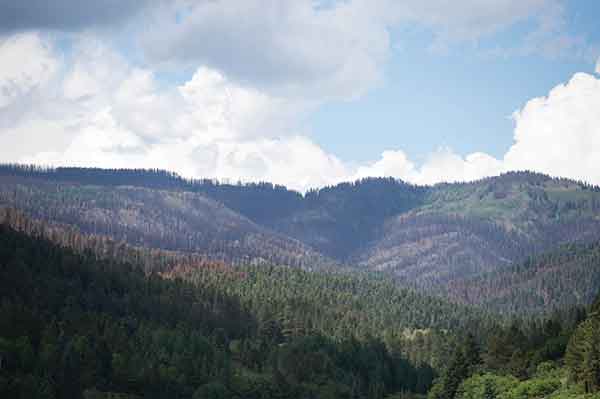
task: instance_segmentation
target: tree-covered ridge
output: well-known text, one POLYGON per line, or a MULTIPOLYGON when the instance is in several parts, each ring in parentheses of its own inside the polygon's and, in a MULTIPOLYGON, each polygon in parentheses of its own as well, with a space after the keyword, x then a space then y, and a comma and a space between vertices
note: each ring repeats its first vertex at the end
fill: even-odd
POLYGON ((460 303, 476 303, 506 313, 514 314, 551 312, 556 309, 564 309, 571 306, 590 304, 595 297, 600 286, 600 242, 585 244, 567 244, 545 254, 531 256, 523 262, 497 271, 485 273, 475 277, 450 282, 444 289, 445 295, 460 303))
POLYGON ((583 183, 527 172, 514 172, 470 183, 441 184, 430 187, 415 186, 389 178, 371 178, 310 191, 303 195, 269 183, 228 184, 207 180, 186 180, 172 173, 154 170, 112 170, 77 168, 48 169, 13 165, 0 166, 0 194, 2 201, 50 223, 68 224, 86 233, 108 236, 135 246, 188 252, 230 264, 273 263, 313 269, 350 268, 369 271, 385 271, 399 283, 436 295, 444 295, 462 303, 476 303, 509 312, 522 312, 520 304, 529 304, 538 312, 547 302, 551 306, 586 302, 599 283, 594 277, 595 266, 584 259, 564 263, 560 270, 566 277, 559 282, 540 269, 536 277, 520 276, 519 265, 531 256, 554 250, 557 246, 569 243, 588 243, 600 240, 600 189, 583 183), (519 294, 509 295, 505 288, 508 274, 523 287, 519 294), (487 281, 487 274, 506 271, 501 281, 487 281))
POLYGON ((252 317, 242 309, 236 300, 214 291, 196 289, 179 281, 167 282, 156 276, 145 277, 141 272, 125 264, 97 260, 93 257, 77 255, 43 240, 30 238, 3 225, 0 229, 0 289, 2 299, 0 323, 0 355, 2 362, 0 373, 2 396, 14 398, 37 397, 77 398, 87 389, 134 393, 155 390, 157 397, 179 394, 189 384, 201 384, 225 377, 230 371, 226 351, 214 342, 222 334, 234 339, 248 336, 254 324, 252 317))
POLYGON ((231 184, 208 179, 185 179, 174 173, 160 170, 76 168, 47 168, 30 165, 0 165, 0 176, 23 178, 32 178, 61 183, 73 183, 84 185, 117 187, 122 186, 132 186, 153 189, 181 191, 200 193, 222 204, 261 225, 267 226, 304 242, 327 255, 343 261, 359 248, 376 237, 378 227, 386 218, 411 209, 421 204, 427 189, 390 178, 368 178, 351 183, 343 183, 333 186, 310 190, 305 195, 268 182, 231 184))
POLYGON ((256 223, 201 194, 183 191, 170 191, 126 186, 112 187, 58 183, 28 178, 0 176, 0 205, 15 207, 38 219, 75 226, 84 233, 104 235, 133 245, 203 254, 217 260, 231 262, 273 262, 297 266, 326 267, 334 263, 299 241, 277 233, 256 223))
MULTIPOLYGON (((415 369, 402 355, 374 337, 359 339, 348 337, 329 338, 296 323, 293 332, 278 329, 278 319, 258 320, 248 308, 221 286, 216 287, 196 281, 194 285, 179 279, 164 279, 154 274, 148 275, 130 265, 99 259, 91 254, 80 255, 41 239, 31 238, 2 225, 0 231, 0 396, 8 398, 106 398, 110 397, 179 398, 353 398, 358 397, 381 398, 395 392, 426 392, 434 373, 426 364, 415 369)), ((304 310, 290 302, 291 311, 297 316, 304 310)))
POLYGON ((600 191, 595 187, 565 179, 554 179, 544 175, 523 172, 511 173, 470 183, 439 184, 430 189, 422 206, 388 220, 381 237, 376 243, 358 257, 357 261, 368 267, 391 270, 400 276, 419 277, 420 268, 424 270, 424 287, 437 278, 426 273, 432 268, 440 272, 439 281, 476 274, 523 260, 532 254, 544 252, 564 243, 578 241, 593 241, 600 238, 600 191))

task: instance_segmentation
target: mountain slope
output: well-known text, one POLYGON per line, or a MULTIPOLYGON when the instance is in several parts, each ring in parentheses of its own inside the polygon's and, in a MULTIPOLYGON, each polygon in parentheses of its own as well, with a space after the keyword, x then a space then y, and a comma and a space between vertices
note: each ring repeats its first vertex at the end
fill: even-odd
MULTIPOLYGON (((278 319, 264 315, 259 319, 240 303, 243 298, 227 292, 227 286, 197 283, 192 285, 179 279, 163 279, 155 274, 147 275, 131 265, 107 259, 101 260, 90 254, 81 255, 42 239, 32 238, 0 224, 0 360, 0 398, 199 398, 216 397, 237 399, 273 397, 383 397, 396 392, 425 392, 431 383, 434 371, 427 366, 414 367, 399 353, 390 349, 379 339, 358 340, 347 335, 335 340, 313 332, 306 326, 297 323, 292 334, 280 328, 278 319)), ((305 309, 291 302, 286 309, 286 317, 299 320, 305 309)), ((210 270, 215 274, 232 274, 233 270, 210 270)))
POLYGON ((18 178, 35 178, 50 182, 113 188, 127 186, 158 190, 191 192, 200 194, 222 204, 259 225, 264 226, 299 240, 328 256, 342 262, 378 236, 380 227, 385 219, 421 205, 429 188, 415 186, 390 178, 370 178, 351 183, 346 183, 307 192, 304 196, 297 192, 269 183, 232 184, 220 183, 209 180, 186 180, 170 172, 155 170, 110 170, 90 168, 43 168, 34 166, 0 165, 0 176, 18 178))
MULTIPOLYGON (((416 186, 392 179, 371 178, 310 191, 303 195, 269 183, 241 184, 223 184, 208 180, 187 180, 168 172, 141 170, 111 170, 68 168, 48 169, 7 165, 0 167, 0 199, 3 204, 13 206, 44 220, 78 226, 83 232, 106 235, 133 245, 196 253, 229 263, 274 263, 312 268, 334 268, 347 267, 368 271, 381 271, 393 277, 398 283, 449 297, 456 301, 516 310, 515 304, 528 302, 517 296, 512 299, 490 290, 504 290, 479 276, 505 271, 520 278, 513 268, 532 256, 542 254, 568 243, 586 244, 600 240, 600 189, 579 182, 527 172, 515 172, 470 183, 441 184, 429 187, 416 186), (497 294, 499 303, 482 301, 485 289, 493 299, 497 294), (475 286, 470 294, 463 288, 469 284, 475 286)), ((541 301, 548 304, 573 303, 572 299, 557 292, 558 299, 541 301)), ((574 280, 555 285, 575 293, 574 280)), ((581 269, 575 262, 567 262, 565 269, 581 269)), ((590 289, 598 288, 594 279, 590 289)))
POLYGON ((476 275, 482 272, 505 268, 516 262, 522 261, 532 254, 541 253, 568 242, 588 242, 600 239, 600 192, 596 188, 565 179, 553 179, 547 176, 524 172, 508 174, 471 183, 437 185, 431 188, 422 206, 386 220, 381 237, 355 259, 356 263, 366 268, 389 271, 402 280, 413 282, 423 288, 432 289, 453 279, 476 275))
POLYGON ((564 309, 572 306, 590 304, 595 297, 600 286, 600 242, 588 244, 567 244, 545 254, 530 257, 526 261, 504 269, 486 273, 473 277, 451 281, 443 290, 447 296, 457 302, 483 305, 489 308, 512 314, 551 312, 556 309, 564 309))
POLYGON ((0 176, 0 204, 15 207, 38 219, 76 226, 84 233, 100 234, 138 246, 198 253, 230 262, 271 262, 310 267, 325 267, 334 263, 300 242, 262 227, 219 203, 198 193, 141 188, 124 186, 106 187, 46 181, 35 178, 0 176))

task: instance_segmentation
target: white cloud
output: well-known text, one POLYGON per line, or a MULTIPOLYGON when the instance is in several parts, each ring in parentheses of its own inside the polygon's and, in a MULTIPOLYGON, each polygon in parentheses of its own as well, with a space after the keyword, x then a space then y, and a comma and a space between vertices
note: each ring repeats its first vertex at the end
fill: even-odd
MULTIPOLYGON (((0 160, 58 165, 164 168, 176 171, 186 176, 226 178, 234 180, 268 180, 302 190, 315 185, 332 184, 347 176, 346 166, 335 157, 326 153, 309 139, 294 132, 298 119, 309 105, 277 97, 230 82, 223 74, 211 68, 200 67, 188 81, 177 87, 161 88, 151 71, 130 66, 120 57, 94 40, 84 38, 76 47, 73 64, 69 65, 54 53, 41 46, 27 53, 26 79, 8 69, 2 70, 3 76, 18 76, 9 81, 15 87, 10 96, 11 103, 20 103, 26 97, 34 97, 28 104, 25 117, 4 119, 0 127, 0 160), (57 72, 49 75, 45 65, 52 65, 57 72)), ((34 36, 13 45, 8 55, 16 54, 31 47, 34 36)), ((7 116, 16 109, 11 105, 2 110, 7 116)))
POLYGON ((84 38, 75 47, 71 64, 35 33, 11 37, 0 44, 0 58, 11 61, 0 65, 0 160, 5 161, 35 162, 44 164, 113 167, 141 167, 171 169, 186 176, 226 178, 234 180, 267 180, 301 190, 367 176, 392 176, 419 184, 472 180, 510 170, 527 169, 600 183, 600 78, 579 72, 568 83, 554 87, 546 97, 533 99, 514 115, 515 125, 514 144, 501 160, 483 153, 473 153, 463 157, 444 147, 433 153, 419 166, 401 150, 385 151, 378 161, 357 165, 342 161, 322 149, 299 130, 303 115, 314 107, 313 101, 283 96, 229 79, 223 72, 207 66, 199 67, 189 80, 176 87, 161 86, 151 70, 133 67, 123 58, 93 39, 84 38))
POLYGON ((443 182, 472 181, 487 176, 499 174, 502 170, 502 166, 501 162, 487 154, 479 152, 470 154, 463 158, 448 149, 441 149, 430 155, 428 159, 425 163, 419 170, 419 174, 414 181, 423 184, 431 184, 443 182))
POLYGON ((402 150, 389 150, 382 153, 381 159, 367 165, 359 166, 353 178, 354 179, 359 179, 367 177, 388 177, 390 176, 408 181, 415 181, 417 173, 415 166, 408 158, 402 150))
MULTIPOLYGON (((390 32, 397 26, 415 25, 429 30, 434 36, 433 46, 442 47, 458 42, 474 42, 484 36, 494 34, 521 21, 532 20, 535 32, 560 31, 563 11, 557 0, 503 0, 487 1, 465 0, 456 1, 434 0, 359 0, 320 2, 312 0, 284 1, 247 0, 243 2, 218 1, 188 2, 184 8, 178 2, 175 9, 158 8, 150 27, 139 34, 146 56, 155 62, 171 64, 176 63, 203 64, 220 71, 231 79, 282 95, 307 98, 317 101, 356 98, 382 81, 384 65, 390 54, 392 37, 390 32)), ((535 47, 541 47, 541 40, 536 40, 535 47)))
POLYGON ((142 33, 146 54, 152 59, 167 62, 188 62, 194 64, 203 64, 220 71, 234 80, 293 97, 306 97, 319 100, 331 98, 350 98, 360 95, 379 81, 382 73, 381 68, 389 52, 389 36, 385 19, 377 6, 368 6, 360 1, 336 2, 332 7, 316 7, 312 0, 275 2, 271 1, 250 0, 242 2, 214 1, 208 2, 195 2, 185 11, 177 13, 178 18, 165 18, 165 12, 161 10, 157 17, 152 30, 142 33))
POLYGON ((550 91, 548 96, 530 100, 525 107, 514 115, 516 125, 513 145, 504 157, 505 168, 514 169, 531 169, 558 176, 562 176, 590 181, 596 184, 600 184, 600 114, 600 79, 585 73, 576 73, 568 83, 559 85, 550 91))
MULTIPOLYGON (((383 80, 385 62, 390 55, 392 37, 390 32, 397 26, 414 25, 430 30, 434 38, 433 47, 444 47, 457 42, 475 42, 482 37, 494 34, 523 21, 533 21, 533 32, 524 39, 526 52, 539 51, 546 53, 582 51, 588 47, 577 38, 563 35, 564 13, 561 0, 496 0, 492 1, 460 0, 450 2, 443 0, 341 0, 325 1, 303 0, 291 1, 247 0, 242 2, 177 0, 173 1, 128 1, 104 0, 93 6, 80 6, 71 0, 59 0, 56 6, 50 8, 40 2, 25 1, 18 7, 7 6, 4 15, 12 29, 53 29, 61 31, 100 31, 105 38, 121 34, 117 41, 129 40, 130 52, 138 55, 139 44, 147 61, 172 64, 180 71, 186 64, 194 71, 200 64, 219 72, 238 84, 285 97, 320 103, 333 99, 357 98, 383 80), (125 31, 121 29, 124 20, 129 22, 125 31)), ((94 83, 79 81, 74 77, 73 85, 88 85, 94 83)))
POLYGON ((353 179, 371 176, 382 177, 393 177, 417 184, 433 184, 441 182, 447 182, 470 181, 501 173, 504 169, 502 162, 484 153, 473 153, 463 158, 448 148, 441 148, 428 156, 427 160, 421 165, 417 167, 401 150, 393 151, 385 151, 382 155, 381 159, 368 165, 360 166, 356 174, 352 176, 353 179))
POLYGON ((381 159, 369 165, 359 168, 356 177, 373 176, 391 176, 422 184, 430 184, 445 181, 468 181, 512 170, 532 170, 552 175, 587 181, 596 184, 600 184, 600 86, 600 79, 592 75, 584 73, 576 73, 568 83, 559 85, 552 89, 548 96, 532 99, 520 110, 513 115, 515 121, 514 142, 502 159, 497 159, 484 153, 475 153, 462 157, 447 149, 441 149, 434 153, 419 167, 415 167, 402 151, 385 151, 381 159))
POLYGON ((25 97, 36 89, 42 89, 54 76, 58 68, 58 62, 53 56, 52 51, 48 43, 41 39, 39 35, 33 33, 12 36, 0 41, 0 58, 2 65, 0 69, 0 109, 8 106, 18 98, 25 97))

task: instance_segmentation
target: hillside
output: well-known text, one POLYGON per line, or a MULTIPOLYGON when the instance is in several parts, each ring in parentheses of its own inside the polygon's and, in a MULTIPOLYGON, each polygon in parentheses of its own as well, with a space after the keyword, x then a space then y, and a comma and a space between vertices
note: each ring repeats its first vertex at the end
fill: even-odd
POLYGON ((507 267, 514 263, 522 261, 532 254, 541 253, 568 242, 590 242, 600 238, 600 192, 595 188, 566 179, 553 179, 547 176, 523 172, 508 174, 471 183, 443 184, 432 187, 421 206, 387 220, 384 226, 382 235, 368 249, 357 256, 354 262, 366 268, 390 271, 401 279, 415 284, 426 289, 432 289, 453 279, 507 267))
POLYGON ((445 295, 457 302, 483 305, 488 308, 508 313, 528 313, 532 314, 567 308, 574 305, 591 303, 600 286, 600 243, 595 242, 588 244, 567 244, 547 253, 530 257, 525 261, 503 269, 463 279, 454 280, 444 287, 445 295))
POLYGON ((0 176, 0 205, 18 208, 32 217, 50 222, 76 226, 84 233, 105 235, 132 245, 205 254, 213 259, 231 262, 270 262, 315 268, 326 267, 334 263, 299 241, 277 233, 256 223, 201 194, 181 191, 170 191, 128 186, 106 187, 55 182, 26 177, 0 176))
POLYGON ((92 398, 261 398, 266 397, 292 398, 406 398, 427 392, 430 399, 495 397, 525 399, 542 397, 589 398, 600 389, 600 380, 594 371, 598 360, 598 302, 591 308, 587 320, 579 308, 540 321, 506 324, 495 316, 484 322, 478 312, 401 289, 378 277, 306 272, 297 268, 253 266, 240 268, 184 266, 158 276, 109 258, 100 259, 89 251, 82 255, 0 225, 0 291, 3 300, 0 309, 0 394, 5 397, 92 398), (409 326, 427 328, 422 330, 404 329, 409 326), (436 371, 440 374, 431 387, 436 371))
POLYGON ((569 321, 556 317, 547 320, 536 327, 524 329, 515 324, 499 330, 480 345, 471 334, 463 337, 462 344, 457 347, 442 374, 428 393, 428 399, 477 399, 481 398, 526 399, 548 398, 561 399, 595 399, 600 397, 600 316, 598 312, 600 301, 599 297, 588 310, 587 316, 574 311, 570 312, 575 316, 569 321))
POLYGON ((579 182, 526 172, 515 172, 470 183, 441 184, 433 186, 416 186, 392 179, 371 178, 310 191, 303 195, 269 183, 225 184, 207 180, 187 180, 169 172, 149 170, 114 170, 67 168, 51 169, 6 165, 0 168, 0 203, 14 207, 46 222, 72 225, 83 232, 108 236, 131 245, 187 252, 232 264, 273 263, 312 269, 351 269, 370 272, 384 272, 400 284, 438 295, 444 295, 458 302, 483 305, 509 312, 520 312, 518 303, 535 303, 534 309, 563 304, 585 304, 598 282, 594 279, 587 279, 585 293, 580 294, 576 286, 595 272, 596 264, 586 263, 592 270, 587 274, 579 273, 583 266, 577 259, 562 266, 561 272, 577 275, 560 283, 541 277, 521 276, 519 265, 531 257, 554 251, 559 246, 572 243, 585 244, 600 241, 600 189, 579 182), (487 283, 485 275, 493 276, 506 270, 515 282, 534 278, 547 283, 531 283, 531 299, 507 295, 508 288, 496 282, 487 283))
POLYGON ((381 398, 396 392, 426 393, 436 372, 427 364, 442 366, 454 337, 441 328, 458 331, 469 326, 485 326, 477 311, 401 289, 375 277, 311 273, 295 268, 257 266, 242 268, 192 266, 162 274, 145 274, 137 267, 108 258, 102 259, 88 251, 83 255, 40 238, 30 237, 0 224, 0 291, 2 298, 0 309, 0 393, 2 397, 102 398, 118 397, 199 398, 327 397, 360 397, 381 398))

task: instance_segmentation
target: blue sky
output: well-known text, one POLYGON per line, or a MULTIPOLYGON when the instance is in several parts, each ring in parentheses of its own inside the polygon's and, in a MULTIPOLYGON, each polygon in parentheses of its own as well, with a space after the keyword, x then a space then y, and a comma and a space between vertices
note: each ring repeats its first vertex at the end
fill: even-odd
POLYGON ((504 0, 474 1, 412 0, 282 1, 100 0, 89 4, 74 0, 57 0, 52 3, 24 0, 16 4, 0 3, 0 119, 0 162, 27 162, 49 165, 165 168, 186 176, 248 181, 268 180, 300 190, 368 176, 389 176, 421 184, 470 180, 522 168, 600 183, 600 76, 595 71, 600 55, 600 3, 592 0, 504 0))
MULTIPOLYGON (((575 72, 593 72, 596 59, 569 53, 549 57, 541 54, 503 56, 488 55, 490 49, 498 47, 515 48, 525 33, 535 29, 534 21, 527 21, 483 40, 478 45, 460 43, 444 52, 428 50, 431 35, 425 32, 407 35, 397 31, 394 36, 400 43, 400 48, 394 51, 385 69, 385 82, 357 101, 331 103, 324 106, 311 116, 309 123, 317 141, 327 149, 345 158, 365 161, 377 158, 385 149, 402 147, 414 160, 423 160, 435 148, 441 146, 450 147, 462 155, 477 151, 483 151, 500 158, 512 144, 514 123, 510 116, 531 98, 545 96, 551 88, 568 80, 575 72), (340 135, 331 135, 334 130, 340 135)), ((572 35, 581 35, 591 43, 600 43, 600 2, 578 0, 567 3, 567 32, 572 35)))

